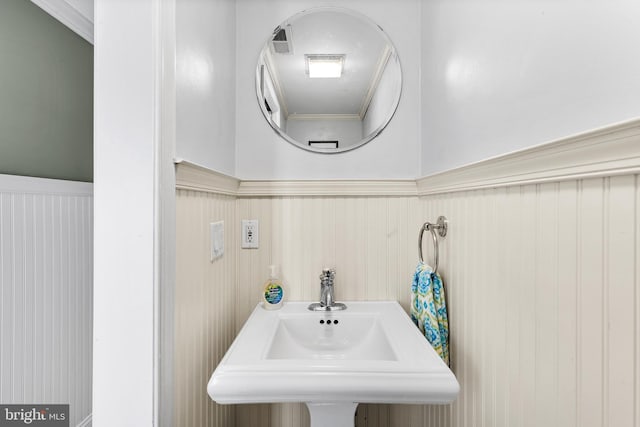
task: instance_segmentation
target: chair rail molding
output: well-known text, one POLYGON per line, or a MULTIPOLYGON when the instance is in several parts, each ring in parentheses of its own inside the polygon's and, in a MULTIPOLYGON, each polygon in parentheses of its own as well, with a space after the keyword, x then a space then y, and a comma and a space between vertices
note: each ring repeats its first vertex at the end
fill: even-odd
POLYGON ((495 188, 511 186, 640 173, 640 118, 589 131, 467 165, 414 180, 241 180, 183 160, 176 160, 177 174, 176 188, 192 190, 243 197, 353 196, 422 196, 487 188, 495 188))
POLYGON ((181 159, 176 159, 174 162, 176 166, 176 188, 178 189, 199 191, 233 196, 237 195, 240 183, 239 179, 229 176, 181 159))
POLYGON ((241 181, 238 192, 238 197, 285 196, 416 196, 416 180, 292 180, 290 181, 241 181))
POLYGON ((537 183, 556 182, 587 178, 632 174, 640 172, 640 119, 635 119, 582 133, 464 166, 418 179, 417 184, 418 196, 422 196, 486 188, 493 188, 537 183))
POLYGON ((313 196, 416 196, 416 185, 415 180, 252 180, 244 181, 177 158, 176 163, 176 189, 192 190, 241 197, 313 196))

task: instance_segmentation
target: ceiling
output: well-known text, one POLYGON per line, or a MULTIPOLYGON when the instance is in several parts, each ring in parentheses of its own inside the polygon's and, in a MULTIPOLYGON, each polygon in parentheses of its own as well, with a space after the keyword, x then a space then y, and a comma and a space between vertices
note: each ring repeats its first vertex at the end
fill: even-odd
POLYGON ((386 36, 376 25, 359 17, 331 10, 321 11, 316 9, 311 13, 303 13, 282 24, 283 29, 287 25, 291 26, 290 37, 291 54, 274 53, 267 45, 263 51, 266 61, 270 67, 275 86, 279 89, 279 100, 283 109, 290 118, 296 115, 358 115, 362 117, 380 73, 380 68, 384 66, 391 47, 386 36), (342 78, 309 78, 305 71, 305 54, 346 54, 342 78))

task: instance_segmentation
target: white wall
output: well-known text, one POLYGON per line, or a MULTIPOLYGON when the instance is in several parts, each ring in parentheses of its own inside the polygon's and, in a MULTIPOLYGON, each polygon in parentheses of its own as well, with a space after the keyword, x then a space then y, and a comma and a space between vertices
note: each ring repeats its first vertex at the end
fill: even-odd
POLYGON ((332 120, 312 119, 308 120, 288 119, 287 124, 286 131, 289 136, 305 145, 310 141, 328 141, 330 140, 339 141, 339 147, 342 148, 350 146, 359 142, 362 140, 362 121, 358 118, 354 119, 342 119, 332 120))
POLYGON ((140 0, 133 2, 98 0, 96 4, 95 89, 94 297, 93 423, 94 427, 170 425, 166 381, 167 358, 171 361, 171 352, 162 333, 171 328, 161 316, 172 315, 171 302, 164 291, 174 289, 175 244, 172 240, 175 228, 175 183, 173 157, 175 126, 175 2, 168 0, 140 0))
POLYGON ((176 55, 177 139, 176 156, 217 171, 231 175, 235 175, 235 126, 236 108, 235 79, 235 0, 183 0, 176 3, 176 19, 177 51, 176 55))
POLYGON ((423 3, 422 16, 422 175, 436 172, 627 119, 640 116, 640 57, 636 53, 640 36, 640 4, 636 1, 591 1, 535 2, 520 0, 510 2, 492 1, 458 1, 436 0, 423 3))
POLYGON ((416 0, 395 0, 391 8, 389 1, 380 0, 316 1, 285 1, 237 0, 236 18, 237 56, 236 66, 237 84, 236 152, 237 158, 236 175, 243 179, 409 178, 414 178, 419 174, 420 127, 419 74, 420 58, 420 2, 416 0), (254 78, 259 52, 274 28, 287 18, 304 9, 319 6, 333 6, 349 8, 362 13, 380 25, 392 40, 400 57, 403 74, 403 93, 396 116, 382 134, 372 142, 354 151, 339 154, 323 155, 307 152, 281 139, 270 127, 261 113, 256 99, 254 78))
POLYGON ((561 2, 433 1, 401 0, 391 8, 386 0, 312 1, 204 0, 186 0, 178 3, 178 157, 244 179, 403 178, 414 178, 502 154, 640 115, 636 100, 640 94, 640 59, 631 53, 640 35, 640 4, 627 0, 588 2, 561 2), (397 113, 388 128, 375 141, 355 151, 333 155, 312 154, 286 143, 267 125, 257 105, 253 76, 259 51, 274 26, 298 11, 315 6, 347 7, 363 13, 381 25, 397 47, 403 70, 403 93, 397 113))

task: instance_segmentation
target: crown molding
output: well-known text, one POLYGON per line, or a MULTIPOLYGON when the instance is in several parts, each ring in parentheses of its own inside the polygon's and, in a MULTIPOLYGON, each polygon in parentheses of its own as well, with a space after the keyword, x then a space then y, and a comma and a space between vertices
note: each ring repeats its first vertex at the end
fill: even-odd
MULTIPOLYGON (((87 16, 69 2, 65 0, 30 0, 35 4, 93 45, 94 43, 94 29, 93 16, 87 16)), ((92 3, 94 0, 86 0, 92 3)))
POLYGON ((640 118, 560 139, 533 147, 428 176, 417 180, 417 193, 421 196, 480 189, 561 181, 640 173, 640 118))
POLYGON ((416 196, 417 192, 415 180, 290 180, 286 181, 241 181, 237 195, 241 197, 274 196, 416 196))
POLYGON ((197 191, 236 196, 240 182, 238 179, 186 161, 178 159, 175 161, 176 167, 176 188, 180 189, 197 191))

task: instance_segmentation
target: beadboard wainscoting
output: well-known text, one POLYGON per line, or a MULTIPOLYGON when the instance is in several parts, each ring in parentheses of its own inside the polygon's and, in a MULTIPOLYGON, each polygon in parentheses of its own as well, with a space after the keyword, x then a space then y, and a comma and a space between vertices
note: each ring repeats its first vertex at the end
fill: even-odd
POLYGON ((45 403, 70 405, 70 425, 74 426, 91 420, 92 371, 93 227, 93 184, 85 183, 4 175, 0 175, 0 402, 7 404, 26 404, 45 403))
MULTIPOLYGON (((444 214, 449 220, 448 236, 441 240, 440 270, 446 287, 450 321, 452 366, 462 389, 455 404, 443 406, 395 405, 359 405, 356 420, 357 427, 466 427, 475 426, 634 427, 640 425, 640 152, 640 120, 591 132, 418 180, 414 191, 410 182, 377 182, 345 182, 243 182, 182 164, 178 169, 178 189, 178 209, 178 286, 184 294, 178 306, 177 358, 179 426, 308 427, 309 416, 303 404, 238 405, 216 421, 211 414, 223 412, 206 397, 205 382, 259 299, 269 264, 279 264, 288 300, 318 300, 321 267, 336 267, 336 297, 341 300, 398 300, 407 310, 411 277, 417 258, 418 227, 444 214), (208 223, 224 219, 227 246, 223 262, 209 263, 208 223), (242 250, 237 242, 241 219, 260 220, 260 248, 242 250)), ((434 255, 429 238, 424 243, 427 262, 434 255)))
MULTIPOLYGON (((235 197, 218 193, 228 191, 217 185, 207 189, 206 185, 197 185, 188 171, 192 166, 180 166, 178 170, 177 215, 176 359, 176 426, 266 426, 301 427, 309 425, 309 414, 303 404, 217 405, 206 395, 206 382, 260 298, 270 263, 279 265, 287 300, 319 300, 319 276, 323 267, 336 267, 336 297, 342 300, 398 300, 408 310, 410 281, 417 257, 416 234, 420 222, 417 196, 339 196, 235 197), (260 247, 256 249, 239 249, 240 223, 241 219, 257 219, 260 223, 260 247), (225 255, 214 262, 210 261, 209 223, 225 220, 225 255)), ((373 419, 409 420, 417 410, 422 420, 423 407, 417 406, 394 408, 388 405, 361 405, 358 411, 359 426, 370 425, 373 419)))
POLYGON ((237 228, 235 222, 235 197, 208 192, 179 189, 176 196, 176 251, 177 255, 175 301, 175 346, 174 365, 175 427, 207 426, 235 426, 235 408, 231 406, 216 405, 209 397, 206 390, 208 379, 235 337, 236 273, 237 228), (214 261, 210 260, 210 223, 224 220, 224 255, 214 261))
MULTIPOLYGON (((320 296, 320 274, 324 266, 336 268, 335 295, 337 300, 398 300, 407 311, 409 304, 411 275, 417 260, 417 231, 420 219, 416 197, 394 196, 298 196, 294 197, 242 197, 237 200, 237 225, 243 219, 258 219, 260 224, 260 249, 240 249, 238 260, 236 327, 239 330, 261 297, 263 287, 269 273, 267 265, 279 264, 287 301, 318 301, 320 296)), ((309 426, 309 415, 304 404, 275 404, 237 407, 237 426, 248 427, 272 426, 293 427, 309 426)), ((407 409, 392 411, 388 405, 359 405, 358 410, 358 426, 389 424, 370 424, 376 420, 397 415, 404 421, 407 409)), ((392 425, 410 425, 399 421, 392 425)))
POLYGON ((445 213, 449 220, 449 233, 442 243, 441 271, 447 287, 452 346, 452 367, 461 385, 461 395, 451 407, 430 407, 427 411, 428 426, 487 426, 630 427, 640 425, 640 337, 640 291, 640 251, 640 192, 637 175, 620 176, 449 193, 421 198, 421 209, 426 219, 445 213))
POLYGON ((398 300, 407 311, 409 304, 411 274, 417 259, 417 231, 419 220, 417 197, 338 197, 280 197, 238 198, 237 203, 237 224, 243 219, 258 219, 260 224, 260 247, 256 249, 240 249, 238 261, 236 329, 240 328, 261 298, 264 283, 269 275, 268 265, 278 264, 285 289, 286 301, 315 301, 320 299, 320 275, 323 267, 336 268, 335 295, 337 300, 398 300))

